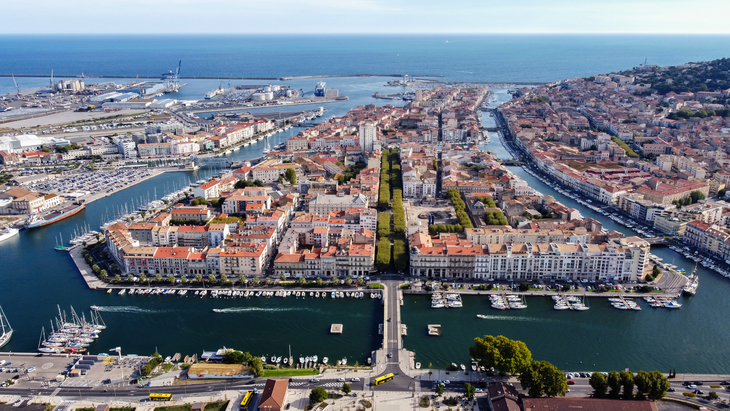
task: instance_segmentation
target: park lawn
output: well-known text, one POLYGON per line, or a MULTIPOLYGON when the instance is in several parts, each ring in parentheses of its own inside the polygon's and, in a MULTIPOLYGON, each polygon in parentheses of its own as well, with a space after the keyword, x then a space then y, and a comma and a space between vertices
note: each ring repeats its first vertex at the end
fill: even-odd
POLYGON ((211 402, 205 405, 204 410, 205 411, 225 411, 229 403, 229 401, 218 401, 214 402, 211 402))
POLYGON ((269 378, 276 377, 299 376, 312 376, 318 374, 317 370, 313 369, 292 369, 285 368, 281 369, 265 369, 263 375, 260 377, 269 378))

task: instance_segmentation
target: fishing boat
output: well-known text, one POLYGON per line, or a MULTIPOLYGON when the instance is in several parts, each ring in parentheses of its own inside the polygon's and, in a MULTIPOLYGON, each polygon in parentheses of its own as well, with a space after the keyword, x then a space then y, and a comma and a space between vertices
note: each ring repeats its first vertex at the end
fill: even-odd
POLYGON ((418 369, 422 368, 421 367, 421 363, 420 362, 416 362, 415 364, 415 368, 418 369))
POLYGON ((486 319, 488 318, 487 315, 479 314, 475 315, 478 316, 476 317, 482 319, 486 319))
POLYGON ((0 309, 0 325, 2 328, 2 335, 0 335, 0 349, 7 344, 11 338, 13 334, 13 330, 9 323, 5 314, 1 306, 0 309))
POLYGON ((323 357, 322 362, 323 364, 327 365, 328 361, 328 357, 323 357))

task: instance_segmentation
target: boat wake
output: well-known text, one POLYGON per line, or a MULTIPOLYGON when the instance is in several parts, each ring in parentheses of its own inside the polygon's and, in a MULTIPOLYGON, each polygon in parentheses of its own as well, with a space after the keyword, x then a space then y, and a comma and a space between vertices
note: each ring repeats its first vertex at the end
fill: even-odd
POLYGON ((299 311, 319 311, 309 308, 302 308, 298 307, 294 308, 270 308, 248 307, 231 307, 233 308, 214 309, 211 311, 218 313, 230 313, 253 312, 276 312, 299 311))
POLYGON ((166 311, 162 310, 154 310, 146 309, 134 306, 99 306, 98 311, 106 312, 121 313, 145 314, 156 313, 162 313, 166 311))

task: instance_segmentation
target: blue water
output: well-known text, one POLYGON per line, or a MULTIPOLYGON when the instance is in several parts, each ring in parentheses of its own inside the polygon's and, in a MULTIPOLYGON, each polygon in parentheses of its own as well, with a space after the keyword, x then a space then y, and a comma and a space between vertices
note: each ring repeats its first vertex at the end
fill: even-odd
POLYGON ((0 39, 0 73, 26 73, 50 75, 51 70, 63 74, 110 75, 157 75, 175 68, 182 59, 181 76, 214 76, 269 77, 334 74, 408 74, 443 76, 444 80, 483 81, 544 82, 632 68, 648 60, 649 64, 668 65, 730 56, 730 36, 724 35, 336 35, 105 35, 99 36, 77 35, 2 35, 0 39))

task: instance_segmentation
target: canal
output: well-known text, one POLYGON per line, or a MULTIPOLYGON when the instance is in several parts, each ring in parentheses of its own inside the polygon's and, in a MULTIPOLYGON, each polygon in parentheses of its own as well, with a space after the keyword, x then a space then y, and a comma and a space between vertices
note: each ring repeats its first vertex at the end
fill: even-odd
MULTIPOLYGON (((37 346, 41 327, 48 329, 59 305, 67 311, 72 304, 77 311, 88 311, 90 305, 98 305, 108 327, 90 348, 91 353, 106 352, 112 347, 121 346, 124 353, 150 354, 157 348, 164 356, 177 352, 188 355, 225 346, 248 351, 255 355, 286 356, 290 345, 293 356, 328 356, 332 362, 347 356, 348 364, 363 363, 370 352, 380 346, 380 337, 376 331, 384 313, 378 300, 322 299, 199 299, 192 296, 122 296, 89 290, 67 254, 54 251, 55 239, 61 234, 67 242, 73 231, 85 225, 95 228, 124 203, 131 209, 133 199, 160 197, 187 184, 220 172, 217 168, 204 168, 195 172, 166 173, 89 204, 83 213, 50 226, 28 231, 0 245, 1 304, 15 330, 15 335, 3 351, 33 351, 37 346), (329 325, 339 322, 345 326, 343 335, 329 335, 329 325)), ((416 358, 425 366, 444 367, 452 362, 468 364, 468 347, 475 336, 500 334, 525 341, 536 359, 543 359, 570 370, 655 369, 665 372, 672 368, 679 372, 722 373, 730 359, 730 350, 723 342, 730 329, 730 321, 722 310, 730 287, 727 279, 699 267, 700 286, 696 297, 679 299, 683 306, 677 310, 643 308, 640 312, 614 310, 602 299, 589 299, 591 310, 584 312, 560 312, 552 310, 552 302, 546 298, 529 298, 527 309, 517 312, 499 312, 490 308, 485 296, 466 296, 463 309, 431 310, 426 297, 406 296, 402 317, 409 330, 404 347, 416 351, 416 358), (443 324, 443 337, 426 336, 426 324, 443 324), (476 314, 488 315, 488 319, 477 319, 476 314)), ((363 104, 383 104, 369 97, 375 90, 395 92, 382 86, 383 80, 368 78, 337 84, 351 100, 324 106, 329 109, 324 117, 344 115, 350 108, 363 104)), ((544 194, 552 195, 559 201, 580 210, 584 216, 599 219, 608 230, 630 231, 553 190, 518 167, 511 167, 512 171, 544 194)), ((667 248, 659 247, 652 252, 688 271, 695 265, 667 248)), ((232 161, 260 157, 264 140, 228 155, 232 161)), ((485 148, 504 158, 509 156, 495 132, 485 148)), ((271 137, 270 145, 274 146, 301 130, 294 128, 271 137)), ((506 90, 495 90, 496 104, 509 100, 506 90)), ((200 88, 203 94, 216 86, 200 88)))
MULTIPOLYGON (((416 358, 425 368, 429 364, 442 369, 452 363, 469 365, 468 348, 476 336, 502 335, 525 342, 532 352, 535 359, 550 361, 559 368, 574 371, 600 371, 621 370, 628 367, 634 370, 658 370, 664 372, 675 368, 678 372, 703 373, 724 373, 730 358, 730 350, 724 341, 730 331, 730 320, 722 309, 730 291, 730 280, 699 266, 700 285, 696 296, 679 298, 682 308, 676 310, 651 308, 641 300, 642 311, 625 311, 613 309, 603 298, 588 298, 590 310, 581 312, 552 310, 553 302, 548 296, 527 298, 528 309, 501 311, 492 309, 487 296, 465 296, 462 309, 431 309, 428 296, 406 296, 402 314, 403 323, 408 325, 409 334, 404 340, 404 347, 416 351, 416 358), (442 337, 427 336, 427 324, 442 324, 442 337), (487 319, 476 318, 477 314, 488 315, 487 319)), ((585 218, 594 218, 602 222, 607 229, 620 231, 627 235, 634 235, 633 231, 581 205, 571 198, 561 194, 518 167, 509 167, 511 171, 526 181, 532 187, 566 205, 578 209, 585 218)), ((694 262, 666 247, 654 246, 651 252, 689 272, 694 268, 694 262)), ((498 133, 492 133, 490 142, 480 148, 492 151, 500 158, 512 158, 502 145, 498 133)), ((508 95, 497 94, 498 104, 510 99, 508 95)), ((488 114, 483 112, 484 125, 489 124, 488 114)))

